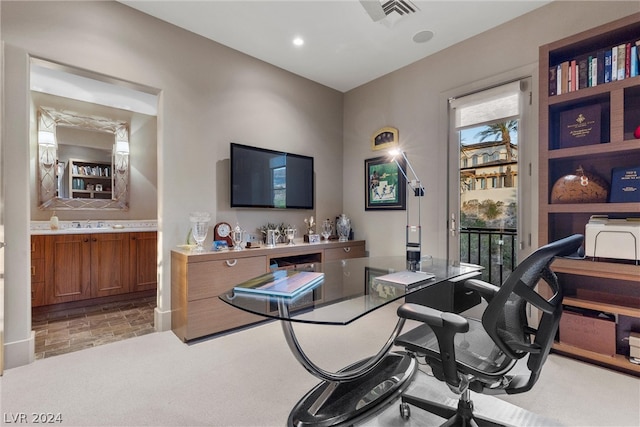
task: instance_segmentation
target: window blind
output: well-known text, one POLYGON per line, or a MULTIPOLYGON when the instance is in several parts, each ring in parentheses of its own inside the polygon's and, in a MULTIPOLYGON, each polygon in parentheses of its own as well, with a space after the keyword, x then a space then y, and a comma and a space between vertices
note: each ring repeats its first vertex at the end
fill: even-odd
POLYGON ((520 89, 520 81, 515 81, 510 83, 450 100, 450 107, 454 112, 454 125, 456 129, 459 129, 502 121, 517 116, 519 112, 521 90, 520 89))

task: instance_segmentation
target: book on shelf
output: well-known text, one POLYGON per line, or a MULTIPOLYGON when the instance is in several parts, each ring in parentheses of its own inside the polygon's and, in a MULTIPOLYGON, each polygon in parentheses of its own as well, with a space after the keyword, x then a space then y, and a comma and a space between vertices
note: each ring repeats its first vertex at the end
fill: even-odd
POLYGON ((610 203, 636 203, 640 202, 640 166, 626 168, 622 167, 612 169, 612 173, 610 197, 610 203))
POLYGON ((277 296, 281 297, 292 298, 321 284, 324 280, 324 273, 318 272, 291 270, 276 270, 234 286, 234 292, 270 296, 277 296))
POLYGON ((577 66, 578 68, 578 89, 583 89, 589 86, 588 79, 589 73, 588 71, 589 57, 583 57, 578 60, 577 66))
POLYGON ((597 79, 596 80, 598 85, 603 84, 604 82, 604 58, 605 52, 602 50, 597 52, 596 63, 596 75, 597 79))
POLYGON ((549 96, 553 96, 557 94, 557 71, 558 71, 557 67, 550 67, 549 70, 549 96))
POLYGON ((625 78, 630 78, 631 76, 631 43, 627 43, 625 46, 625 78))
POLYGON ((626 44, 622 44, 617 47, 617 80, 625 80, 625 73, 626 51, 626 44))
POLYGON ((612 54, 611 50, 607 50, 604 54, 604 83, 608 83, 612 81, 612 54))
POLYGON ((597 86, 598 84, 598 56, 589 57, 591 58, 591 63, 589 64, 591 67, 589 71, 589 86, 597 86))
POLYGON ((640 76, 640 40, 630 41, 583 54, 560 62, 549 67, 549 96, 559 95, 602 84, 630 78, 640 76))
POLYGON ((618 51, 617 46, 615 46, 611 48, 612 56, 612 70, 611 75, 612 81, 616 81, 618 77, 618 51))

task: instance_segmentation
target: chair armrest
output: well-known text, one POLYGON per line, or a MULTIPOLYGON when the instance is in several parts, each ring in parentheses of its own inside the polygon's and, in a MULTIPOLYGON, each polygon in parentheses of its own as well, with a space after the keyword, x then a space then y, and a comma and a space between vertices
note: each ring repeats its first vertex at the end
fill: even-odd
POLYGON ((406 319, 419 321, 434 327, 444 328, 453 332, 454 334, 460 332, 466 332, 470 329, 467 319, 454 313, 444 312, 428 307, 411 303, 405 303, 400 306, 397 311, 398 316, 406 319))
POLYGON ((495 295, 500 289, 499 287, 479 279, 470 279, 464 282, 464 286, 465 288, 476 291, 489 303, 495 295))
POLYGON ((398 308, 397 313, 399 317, 422 322, 430 326, 436 337, 439 349, 443 372, 446 382, 452 386, 458 387, 460 383, 460 379, 458 375, 454 341, 454 336, 458 333, 463 333, 469 331, 469 325, 468 320, 461 316, 454 313, 444 312, 428 307, 410 303, 404 303, 398 308))

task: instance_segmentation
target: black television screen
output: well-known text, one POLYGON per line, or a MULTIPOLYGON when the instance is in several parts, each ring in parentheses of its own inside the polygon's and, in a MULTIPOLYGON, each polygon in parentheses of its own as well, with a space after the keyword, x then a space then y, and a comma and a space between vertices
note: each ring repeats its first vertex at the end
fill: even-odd
POLYGON ((231 143, 230 148, 230 185, 231 207, 277 208, 298 209, 314 209, 314 157, 300 155, 231 143))

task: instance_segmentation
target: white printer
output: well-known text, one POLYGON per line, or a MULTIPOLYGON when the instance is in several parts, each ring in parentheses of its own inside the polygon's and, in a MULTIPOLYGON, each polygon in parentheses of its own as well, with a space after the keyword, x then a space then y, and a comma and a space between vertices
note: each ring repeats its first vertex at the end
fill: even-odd
POLYGON ((595 257, 612 258, 639 261, 640 259, 640 218, 612 219, 607 216, 597 215, 593 215, 590 219, 585 228, 585 252, 586 256, 595 257))

